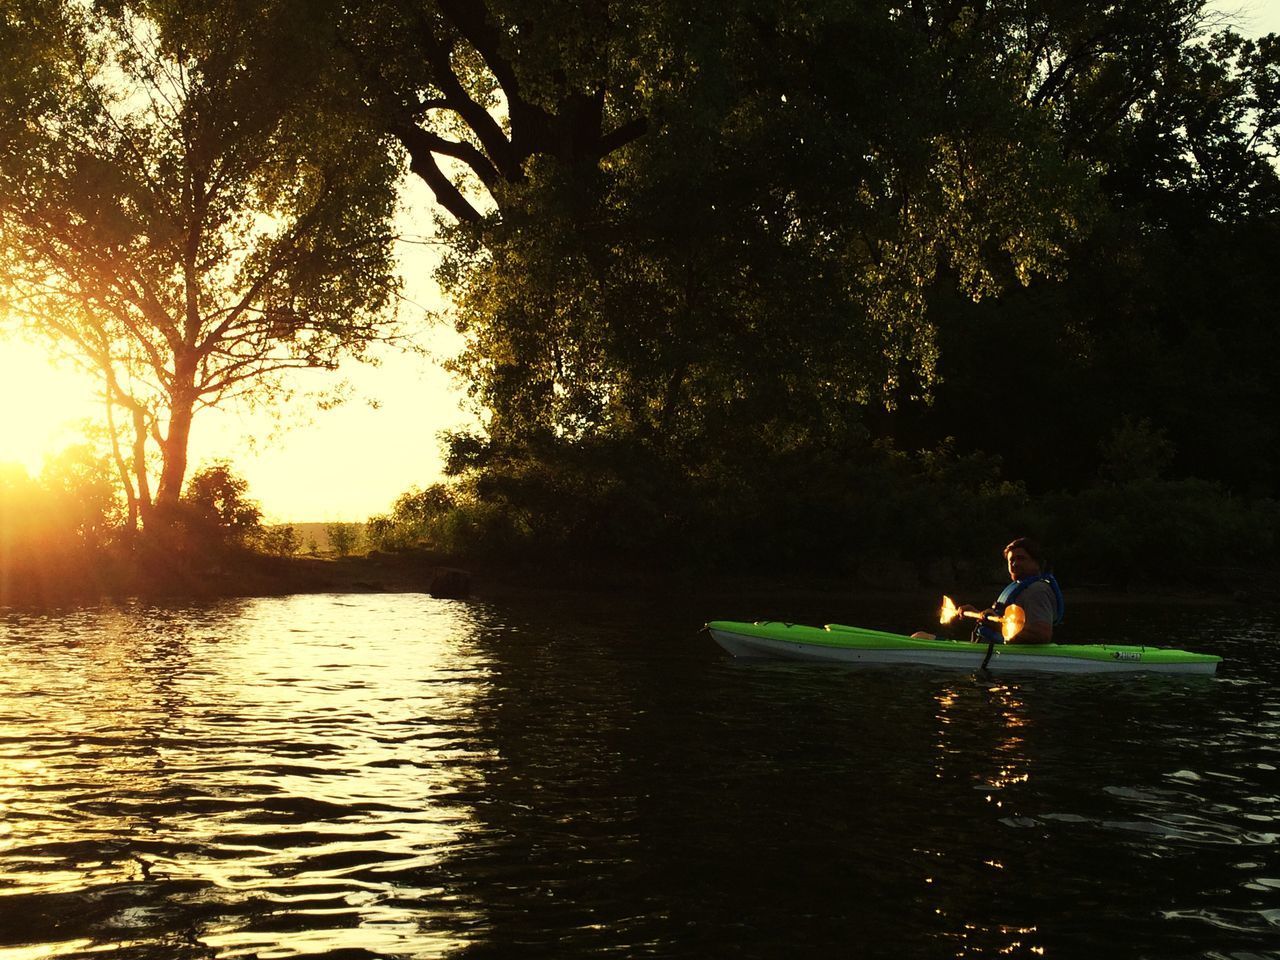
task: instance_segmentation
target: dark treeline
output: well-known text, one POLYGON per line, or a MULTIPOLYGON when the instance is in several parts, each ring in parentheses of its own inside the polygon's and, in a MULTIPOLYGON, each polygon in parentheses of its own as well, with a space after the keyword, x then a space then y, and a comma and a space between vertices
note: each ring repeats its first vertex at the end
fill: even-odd
MULTIPOLYGON (((248 319, 258 360, 325 366, 316 330, 352 350, 380 335, 367 316, 354 332, 339 323, 345 309, 369 310, 386 299, 385 165, 370 153, 378 145, 434 191, 445 257, 437 274, 466 347, 450 364, 467 387, 483 428, 447 438, 448 481, 409 493, 369 525, 370 543, 386 548, 425 544, 457 555, 522 561, 849 575, 880 582, 985 578, 1003 540, 1027 532, 1050 543, 1065 576, 1095 583, 1172 576, 1198 583, 1271 558, 1279 538, 1273 347, 1280 227, 1280 41, 1244 39, 1213 18, 1204 0, 914 2, 731 0, 721 3, 427 0, 205 0, 192 4, 114 0, 98 8, 114 24, 154 23, 158 56, 192 60, 180 77, 214 77, 245 91, 212 139, 253 137, 248 189, 234 193, 237 217, 267 196, 300 226, 244 265, 249 291, 229 301, 248 319), (341 179, 342 134, 357 136, 361 166, 379 175, 353 226, 339 215, 359 178, 311 213, 306 200, 341 179), (371 259, 359 277, 341 272, 343 243, 361 243, 371 259), (323 98, 272 93, 255 125, 255 90, 322 91, 323 98), (266 264, 270 293, 259 306, 251 268, 266 264)), ((13 186, 36 168, 10 150, 6 229, 24 243, 48 236, 48 195, 13 186)), ((175 205, 220 164, 216 148, 177 136, 175 205)), ((192 400, 189 383, 172 389, 160 350, 161 402, 139 426, 165 441, 163 407, 192 400)), ((179 343, 175 356, 221 358, 239 369, 237 340, 179 343)), ((42 24, 63 0, 22 0, 20 15, 42 24)), ((142 455, 116 449, 121 475, 143 486, 142 455)), ((29 51, 6 61, 36 77, 29 51)), ((8 77, 13 112, 27 88, 8 77)), ((102 196, 76 212, 91 223, 102 196)), ((219 98, 192 96, 197 114, 219 98)))
POLYGON ((616 127, 635 136, 605 156, 533 156, 516 183, 499 185, 494 213, 458 212, 443 276, 469 347, 456 363, 486 416, 485 435, 450 437, 450 484, 407 496, 373 526, 389 544, 420 537, 466 552, 760 570, 809 570, 886 581, 985 575, 998 544, 1025 531, 1047 540, 1076 580, 1202 579, 1271 557, 1277 539, 1274 351, 1280 190, 1275 168, 1280 52, 1275 36, 1248 42, 1210 20, 1202 2, 1095 4, 731 4, 702 14, 661 4, 626 4, 627 15, 538 32, 511 10, 491 4, 490 17, 519 35, 515 77, 536 76, 563 111, 565 74, 600 90, 616 127), (582 43, 552 56, 537 44, 566 30, 582 43))

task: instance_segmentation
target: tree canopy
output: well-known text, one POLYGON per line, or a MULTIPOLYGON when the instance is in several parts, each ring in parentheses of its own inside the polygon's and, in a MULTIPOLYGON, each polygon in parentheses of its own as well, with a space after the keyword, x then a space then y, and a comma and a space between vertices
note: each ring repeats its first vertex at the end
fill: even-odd
MULTIPOLYGON (((1069 98, 1083 99, 1110 38, 1128 60, 1120 74, 1146 68, 1143 30, 1188 31, 1192 5, 1147 4, 1125 24, 1103 14, 999 3, 976 9, 948 4, 768 4, 744 0, 710 9, 657 3, 543 5, 422 3, 356 5, 339 27, 365 84, 367 102, 409 150, 419 173, 457 223, 449 234, 455 253, 443 273, 459 302, 458 323, 471 339, 457 366, 492 417, 492 435, 631 430, 672 437, 680 424, 741 419, 743 401, 780 411, 796 403, 828 420, 860 402, 926 393, 936 372, 936 336, 926 311, 927 289, 942 278, 975 299, 1062 269, 1064 249, 1091 215, 1093 187, 1090 162, 1061 149, 1061 126, 1075 116, 1069 98), (461 166, 461 186, 442 176, 447 160, 461 166), (469 182, 487 204, 462 195, 469 182)), ((1124 109, 1119 92, 1094 93, 1098 111, 1124 109)))
MULTIPOLYGON (((1269 344, 1274 294, 1277 84, 1276 38, 1246 41, 1215 22, 1203 1, 1059 2, 766 4, 742 0, 708 7, 661 3, 525 4, 395 4, 397 29, 364 14, 341 24, 371 111, 386 118, 441 202, 451 252, 441 273, 468 345, 454 364, 487 419, 484 435, 453 437, 451 462, 465 495, 506 515, 508 536, 523 530, 632 543, 663 527, 689 532, 693 517, 738 512, 741 527, 790 513, 802 538, 846 513, 866 530, 874 498, 850 502, 840 483, 874 485, 903 468, 872 443, 938 451, 982 451, 993 483, 1004 470, 1034 491, 1077 491, 1122 474, 1114 449, 1141 422, 1165 470, 1274 494, 1274 457, 1258 469, 1276 370, 1269 344), (528 134, 532 117, 584 135, 556 141, 528 134), (571 125, 572 104, 589 105, 590 123, 571 125)), ((967 476, 968 461, 943 469, 927 454, 916 469, 967 476)))
MULTIPOLYGON (((1206 0, 985 0, 981 3, 730 0, 720 3, 469 0, 202 0, 198 4, 17 0, 5 14, 0 213, 11 299, 100 370, 110 404, 132 416, 134 499, 147 504, 146 442, 160 440, 159 501, 178 495, 191 412, 292 365, 323 366, 378 335, 390 284, 388 217, 400 158, 438 200, 442 282, 466 346, 452 362, 483 418, 483 430, 449 438, 450 488, 401 502, 382 531, 492 529, 495 543, 552 541, 597 549, 704 535, 739 548, 761 529, 780 557, 837 530, 844 550, 901 540, 904 551, 967 505, 984 516, 1030 517, 1030 496, 1066 497, 1053 517, 1075 517, 1082 496, 1104 513, 1132 496, 1162 504, 1276 493, 1274 306, 1280 237, 1280 42, 1243 39, 1212 18, 1206 0)), ((1223 529, 1248 526, 1228 501, 1223 529)))

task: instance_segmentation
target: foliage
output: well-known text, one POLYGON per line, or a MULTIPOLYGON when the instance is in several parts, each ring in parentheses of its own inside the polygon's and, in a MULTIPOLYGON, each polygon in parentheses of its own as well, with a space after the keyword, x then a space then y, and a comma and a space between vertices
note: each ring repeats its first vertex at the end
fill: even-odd
POLYGON ((644 477, 620 469, 620 452, 571 443, 564 455, 506 459, 431 497, 415 490, 401 497, 391 515, 370 520, 370 540, 384 549, 413 546, 476 559, 563 569, 653 569, 835 578, 881 587, 912 587, 923 581, 940 588, 997 586, 1003 578, 998 550, 1015 536, 1031 535, 1047 545, 1063 582, 1073 585, 1235 587, 1234 573, 1270 564, 1280 541, 1280 503, 1237 497, 1212 482, 1143 477, 1094 485, 1079 491, 1030 494, 1021 483, 1001 479, 999 467, 984 455, 961 455, 950 445, 909 454, 880 441, 848 447, 793 450, 784 456, 761 452, 740 458, 732 482, 713 472, 697 477, 647 459, 644 477))
POLYGON ((443 521, 451 515, 458 502, 455 492, 444 484, 434 484, 425 489, 413 488, 397 498, 389 514, 373 516, 365 523, 365 535, 372 548, 387 551, 402 550, 425 544, 443 545, 449 538, 441 526, 443 521))
POLYGON ((175 3, 119 0, 91 7, 72 0, 20 0, 0 13, 0 288, 10 306, 98 377, 113 413, 122 413, 130 440, 115 453, 133 514, 177 505, 185 478, 190 420, 200 407, 269 395, 286 369, 330 367, 384 334, 384 310, 394 290, 388 221, 394 207, 395 164, 377 133, 330 108, 338 77, 316 72, 308 32, 294 30, 299 10, 232 0, 175 3), (154 498, 146 451, 157 444, 161 462, 154 498))
POLYGON ((764 451, 734 456, 736 470, 721 464, 693 474, 679 461, 636 455, 624 441, 556 441, 559 450, 508 448, 500 460, 490 447, 490 461, 452 486, 411 491, 399 499, 390 516, 370 520, 371 536, 384 536, 388 545, 419 545, 466 556, 575 565, 661 565, 743 572, 785 570, 847 575, 868 555, 909 562, 927 551, 962 558, 975 530, 992 529, 995 540, 1005 535, 1010 513, 1022 508, 1026 495, 1015 485, 1002 482, 976 457, 957 457, 950 448, 911 456, 884 445, 851 438, 843 447, 797 446, 780 455, 764 451))
POLYGON ((550 4, 534 19, 498 2, 472 5, 470 27, 451 3, 395 5, 430 29, 359 34, 358 52, 382 51, 385 67, 362 75, 375 101, 398 100, 421 139, 394 127, 430 186, 430 163, 453 156, 477 179, 466 208, 436 189, 453 218, 441 277, 468 345, 453 365, 486 418, 484 432, 449 438, 449 486, 409 492, 370 532, 387 546, 420 542, 461 553, 783 568, 846 569, 867 561, 943 557, 962 572, 978 541, 996 549, 1012 535, 1039 530, 1071 562, 1098 561, 1096 532, 1109 522, 1171 570, 1227 561, 1225 545, 1247 520, 1270 530, 1269 500, 1237 501, 1220 485, 1173 478, 1207 474, 1274 493, 1276 457, 1257 470, 1260 449, 1274 449, 1274 351, 1232 349, 1269 342, 1276 288, 1277 42, 1207 34, 1204 2, 854 5, 834 1, 797 7, 741 2, 702 11, 638 2, 613 19, 582 15, 576 3, 550 4), (522 135, 521 116, 494 140, 465 106, 496 102, 500 92, 561 119, 576 94, 628 137, 606 150, 588 137, 577 150, 522 135), (1142 509, 1145 535, 1123 519, 1131 500, 1145 497, 1204 525, 1200 532, 1142 509), (451 52, 452 74, 420 39, 426 34, 451 52))
POLYGON ((18 558, 72 552, 95 543, 103 517, 93 489, 82 503, 60 476, 43 479, 32 478, 25 469, 15 464, 0 464, 0 564, 6 565, 18 558))
POLYGON ((228 463, 215 463, 201 468, 193 473, 179 503, 171 507, 160 507, 165 512, 157 529, 148 531, 148 544, 172 551, 191 554, 215 554, 243 549, 257 541, 261 533, 261 510, 258 504, 248 497, 248 483, 234 472, 228 463))
POLYGON ((1045 520, 1046 542, 1054 543, 1060 569, 1079 580, 1123 586, 1188 585, 1235 587, 1234 577, 1271 566, 1280 540, 1280 503, 1270 499, 1250 499, 1232 495, 1219 485, 1201 480, 1162 480, 1142 477, 1123 484, 1103 484, 1077 492, 1046 495, 1039 509, 1045 520))
POLYGON ((959 22, 893 16, 887 8, 830 2, 806 12, 746 3, 661 25, 632 80, 651 94, 640 105, 655 119, 647 134, 592 166, 570 164, 553 154, 531 156, 490 215, 462 220, 447 233, 453 250, 440 275, 457 300, 456 321, 469 343, 454 367, 466 379, 495 439, 511 443, 546 431, 576 439, 592 433, 633 436, 637 442, 683 444, 686 457, 729 424, 781 419, 798 431, 850 415, 875 398, 916 395, 932 385, 937 345, 924 294, 935 281, 947 281, 977 299, 1059 268, 1062 252, 1091 209, 1088 170, 1054 149, 1052 119, 1026 106, 1023 74, 1005 70, 979 31, 959 22))
POLYGON ((90 551, 102 548, 113 540, 123 521, 123 512, 112 465, 88 443, 80 443, 68 447, 56 455, 47 458, 40 476, 40 484, 56 504, 55 512, 71 526, 79 543, 90 551))
POLYGON ((361 528, 359 524, 349 523, 331 523, 325 525, 325 534, 331 548, 339 557, 345 557, 353 553, 361 541, 361 528))
POLYGON ((1102 477, 1121 483, 1159 479, 1173 460, 1174 448, 1165 430, 1154 429, 1149 419, 1124 416, 1101 446, 1102 463, 1100 471, 1102 477))
POLYGON ((276 525, 269 527, 262 527, 256 539, 256 547, 265 553, 282 557, 290 557, 296 555, 301 547, 301 539, 292 525, 276 525))
POLYGON ((56 597, 76 592, 97 577, 100 558, 112 544, 120 510, 108 466, 84 445, 72 447, 49 459, 42 473, 34 478, 20 465, 0 463, 0 604, 29 601, 34 597, 56 597))
POLYGON ((389 200, 397 145, 440 203, 445 256, 439 274, 466 345, 451 367, 466 381, 485 428, 449 438, 449 483, 410 491, 366 531, 381 550, 421 545, 476 556, 858 573, 871 562, 951 561, 957 576, 983 576, 971 558, 1021 532, 1047 540, 1067 571, 1120 581, 1137 569, 1179 578, 1227 562, 1241 535, 1271 545, 1280 472, 1273 306, 1280 298, 1280 41, 1208 32, 1206 0, 933 2, 683 4, 413 0, 130 2, 16 1, 0 15, 0 236, 8 298, 78 345, 133 428, 133 450, 115 450, 135 507, 148 505, 147 445, 161 443, 160 501, 175 498, 185 470, 185 435, 196 407, 272 381, 274 364, 326 365, 375 336, 387 292, 389 200))
POLYGON ((1132 463, 1119 476, 1107 436, 1144 420, 1152 437, 1164 437, 1170 445, 1154 453, 1163 478, 1200 477, 1252 498, 1274 498, 1280 490, 1280 442, 1274 417, 1280 374, 1271 344, 1275 327, 1274 304, 1280 296, 1280 178, 1274 160, 1280 121, 1280 44, 1274 36, 1248 42, 1227 33, 1180 47, 1148 98, 1092 150, 1108 166, 1102 184, 1109 202, 1086 241, 1072 248, 1069 277, 1058 283, 1013 292, 998 301, 974 306, 935 292, 934 315, 940 318, 941 380, 933 407, 906 410, 885 428, 912 445, 928 445, 950 434, 964 446, 1000 452, 1009 471, 1035 490, 1083 490, 1103 472, 1118 480, 1132 475, 1132 463))

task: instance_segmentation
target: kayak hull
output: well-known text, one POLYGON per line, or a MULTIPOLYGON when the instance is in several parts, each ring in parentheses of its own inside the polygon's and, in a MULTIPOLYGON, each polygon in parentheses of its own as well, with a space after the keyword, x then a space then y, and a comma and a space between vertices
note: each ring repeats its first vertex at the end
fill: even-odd
MULTIPOLYGON (((821 628, 773 621, 754 622, 711 621, 706 628, 720 646, 735 657, 787 659, 873 665, 916 665, 973 671, 981 669, 987 657, 988 645, 965 641, 916 639, 902 635, 831 624, 821 628)), ((1215 674, 1220 657, 1158 647, 1100 644, 997 645, 993 646, 987 669, 994 672, 1135 673, 1215 674)))

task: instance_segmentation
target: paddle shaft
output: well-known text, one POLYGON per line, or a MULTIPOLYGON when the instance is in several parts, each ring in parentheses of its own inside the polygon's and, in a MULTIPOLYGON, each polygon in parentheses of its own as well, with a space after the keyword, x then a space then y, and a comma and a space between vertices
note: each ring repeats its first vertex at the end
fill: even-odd
POLYGON ((949 597, 944 596, 940 619, 943 624, 948 623, 961 616, 987 623, 1001 623, 1001 634, 1006 641, 1017 635, 1023 628, 1025 621, 1025 615, 1021 608, 1015 604, 1008 605, 999 617, 987 611, 967 610, 958 608, 949 597))

